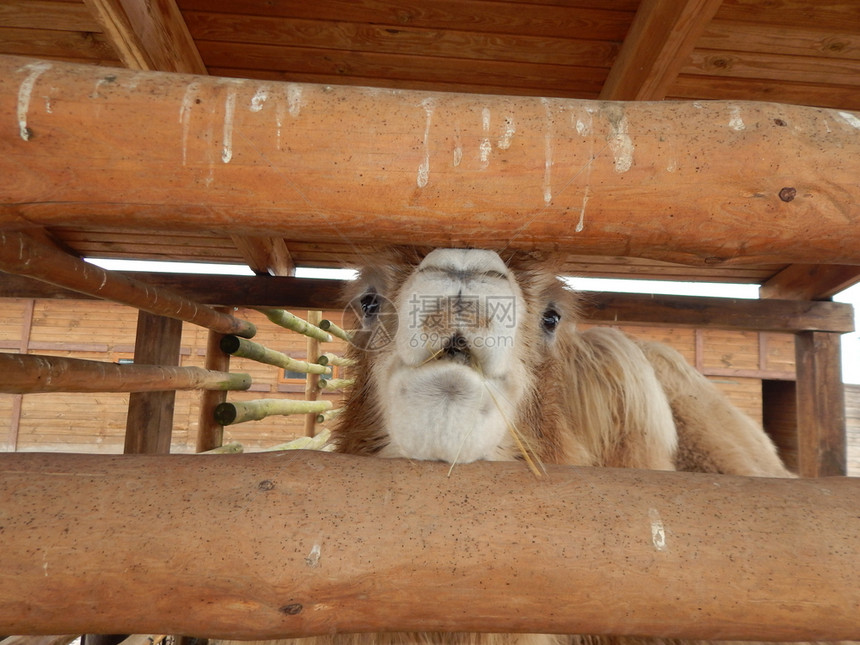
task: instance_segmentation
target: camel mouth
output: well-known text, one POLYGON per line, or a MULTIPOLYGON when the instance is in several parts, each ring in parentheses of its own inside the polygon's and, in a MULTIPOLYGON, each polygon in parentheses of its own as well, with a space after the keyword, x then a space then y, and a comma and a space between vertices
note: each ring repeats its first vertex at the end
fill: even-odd
POLYGON ((473 367, 473 356, 466 338, 461 335, 457 334, 447 340, 440 351, 437 354, 436 361, 446 361, 462 365, 468 367, 473 367))

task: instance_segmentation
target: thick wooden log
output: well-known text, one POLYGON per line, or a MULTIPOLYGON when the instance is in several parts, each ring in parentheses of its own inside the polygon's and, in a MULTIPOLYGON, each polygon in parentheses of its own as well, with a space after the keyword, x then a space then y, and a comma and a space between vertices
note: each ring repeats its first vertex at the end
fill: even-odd
POLYGON ((167 230, 229 229, 233 234, 275 236, 321 242, 335 238, 358 244, 393 243, 535 249, 592 254, 648 257, 697 265, 777 262, 860 264, 860 185, 857 181, 860 152, 860 117, 853 113, 797 106, 735 102, 645 102, 623 103, 384 90, 253 81, 111 69, 4 56, 0 61, 0 122, 16 125, 0 139, 0 227, 72 225, 167 230))
POLYGON ((250 337, 255 335, 256 329, 253 324, 216 311, 210 307, 189 300, 166 289, 151 286, 132 277, 119 273, 111 272, 60 251, 18 232, 0 230, 0 268, 11 273, 17 273, 100 298, 127 305, 155 314, 193 323, 216 331, 250 337))
POLYGON ((780 480, 648 471, 550 467, 546 477, 535 478, 522 463, 479 463, 457 466, 448 478, 448 464, 376 459, 298 451, 249 455, 100 456, 45 454, 0 455, 0 496, 3 512, 3 556, 0 560, 0 633, 177 633, 246 639, 377 630, 476 630, 649 635, 708 639, 831 640, 859 638, 856 568, 860 539, 860 479, 780 480))
MULTIPOLYGON (((798 331, 826 331, 842 333, 854 330, 853 307, 845 303, 789 300, 755 300, 703 297, 588 292, 583 295, 581 305, 582 318, 590 322, 666 324, 697 326, 739 330, 791 332, 798 331)), ((171 289, 195 301, 213 304, 220 303, 235 306, 283 306, 314 309, 340 309, 346 284, 342 281, 283 277, 214 276, 146 273, 137 275, 141 281, 171 289)), ((8 274, 0 274, 0 297, 51 298, 73 298, 81 295, 51 288, 47 284, 8 274)))
POLYGON ((151 392, 169 390, 247 390, 252 383, 248 374, 233 374, 206 370, 198 367, 175 367, 158 365, 118 364, 80 359, 49 356, 0 353, 0 392, 10 393, 65 392, 151 392))

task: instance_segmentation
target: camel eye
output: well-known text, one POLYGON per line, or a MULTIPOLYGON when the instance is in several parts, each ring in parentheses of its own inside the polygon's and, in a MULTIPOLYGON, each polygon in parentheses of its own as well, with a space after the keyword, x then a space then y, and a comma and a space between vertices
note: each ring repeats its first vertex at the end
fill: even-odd
POLYGON ((555 331, 560 321, 561 316, 557 311, 552 308, 549 308, 543 312, 541 319, 541 326, 547 333, 551 333, 555 331))
POLYGON ((361 297, 360 302, 360 307, 365 318, 369 318, 377 316, 379 314, 380 306, 380 301, 378 295, 374 292, 372 293, 368 293, 361 297))

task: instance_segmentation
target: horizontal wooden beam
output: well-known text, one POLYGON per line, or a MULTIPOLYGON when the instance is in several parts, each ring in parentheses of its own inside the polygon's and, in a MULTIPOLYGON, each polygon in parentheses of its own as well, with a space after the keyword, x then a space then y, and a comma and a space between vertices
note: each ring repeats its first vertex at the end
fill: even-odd
MULTIPOLYGON (((582 317, 589 322, 663 324, 755 331, 795 332, 800 331, 824 331, 847 333, 854 330, 853 308, 849 304, 817 301, 747 300, 723 298, 586 292, 582 294, 582 317)), ((298 309, 337 310, 341 308, 347 283, 342 281, 268 276, 223 276, 150 273, 130 273, 142 282, 169 289, 198 302, 236 306, 263 307, 288 307, 298 309)), ((81 298, 79 294, 18 276, 0 273, 0 297, 37 298, 81 298)))
POLYGON ((798 263, 860 264, 859 117, 852 113, 798 106, 728 102, 607 102, 453 94, 280 83, 117 70, 3 56, 0 60, 0 120, 17 125, 18 136, 4 137, 0 152, 0 228, 36 226, 115 227, 156 231, 212 229, 310 242, 345 241, 355 244, 420 243, 435 246, 541 249, 552 252, 653 258, 691 265, 798 263))
POLYGON ((286 453, 222 456, 112 456, 33 454, 0 455, 0 497, 3 501, 3 557, 0 561, 0 633, 184 633, 230 639, 258 639, 363 631, 480 631, 609 634, 721 640, 844 640, 858 637, 856 555, 860 546, 860 479, 788 480, 628 470, 552 467, 538 479, 523 464, 482 462, 457 466, 449 478, 446 464, 291 451, 286 453))
POLYGON ((251 386, 251 377, 247 374, 232 374, 207 370, 194 366, 177 366, 121 364, 61 357, 0 353, 0 392, 8 393, 61 392, 154 392, 168 390, 245 390, 251 386))
POLYGON ((121 273, 108 271, 47 245, 19 232, 0 230, 0 269, 46 282, 95 297, 135 307, 150 313, 189 322, 223 333, 234 334, 245 337, 253 337, 257 331, 254 325, 186 298, 167 289, 153 286, 121 273))

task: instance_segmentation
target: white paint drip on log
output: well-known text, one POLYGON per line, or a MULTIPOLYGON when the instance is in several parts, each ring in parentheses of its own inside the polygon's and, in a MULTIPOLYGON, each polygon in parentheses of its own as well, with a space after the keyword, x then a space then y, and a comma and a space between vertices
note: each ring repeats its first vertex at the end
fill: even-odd
POLYGON ((191 113, 192 106, 196 99, 196 95, 199 88, 199 83, 195 81, 188 85, 182 100, 179 112, 179 121, 182 127, 182 152, 183 166, 185 166, 187 161, 187 143, 189 134, 191 113))
POLYGON ((622 115, 617 121, 611 121, 610 124, 611 131, 608 143, 614 155, 615 169, 616 173, 623 173, 628 171, 632 166, 635 147, 629 134, 628 128, 629 128, 626 115, 622 115))
POLYGON ((308 567, 315 568, 319 566, 319 562, 321 557, 321 546, 319 543, 315 543, 312 548, 305 560, 308 567))
POLYGON ((231 86, 228 90, 225 102, 225 111, 223 128, 222 151, 221 157, 223 163, 227 164, 231 161, 233 153, 232 141, 237 93, 237 88, 231 86))
POLYGON ((587 184, 585 189, 581 206, 580 214, 578 222, 575 228, 575 232, 581 232, 584 228, 584 221, 586 209, 587 204, 590 197, 590 185, 587 184))
POLYGON ((302 106, 302 86, 295 84, 289 84, 287 87, 287 95, 289 112, 292 117, 296 117, 300 114, 302 106))
POLYGON ((491 111, 487 108, 482 108, 482 129, 483 135, 480 146, 480 158, 482 170, 489 166, 489 158, 492 151, 492 145, 489 138, 489 132, 491 121, 491 111))
POLYGON ((548 99, 542 98, 541 101, 544 106, 546 114, 546 122, 544 142, 545 164, 543 183, 543 195, 545 204, 548 205, 552 202, 552 191, 551 186, 553 158, 553 146, 554 130, 552 116, 550 109, 550 105, 548 99))
POLYGON ((651 529, 651 533, 652 543, 657 551, 665 551, 667 547, 666 534, 662 520, 657 509, 651 508, 649 511, 649 518, 651 529))
POLYGON ((498 148, 504 150, 508 149, 511 144, 513 136, 516 131, 513 117, 509 115, 505 117, 505 124, 503 133, 497 144, 498 148))
POLYGON ((425 187, 429 181, 430 163, 430 157, 429 138, 432 116, 435 108, 435 104, 433 100, 428 98, 421 102, 424 109, 426 120, 425 125, 425 129, 423 141, 424 157, 418 168, 417 179, 417 184, 419 188, 425 187))
POLYGON ((745 130, 746 127, 743 121, 741 115, 739 106, 732 106, 730 109, 730 114, 729 127, 736 131, 740 131, 745 130))
POLYGON ((30 72, 20 86, 18 94, 17 107, 17 117, 20 137, 25 141, 29 141, 31 136, 31 132, 28 127, 28 113, 32 92, 36 82, 42 74, 52 68, 51 63, 41 62, 26 65, 19 71, 26 70, 30 72))
POLYGON ((251 100, 250 109, 253 112, 258 112, 262 110, 266 101, 269 97, 269 89, 265 86, 258 88, 251 100))

